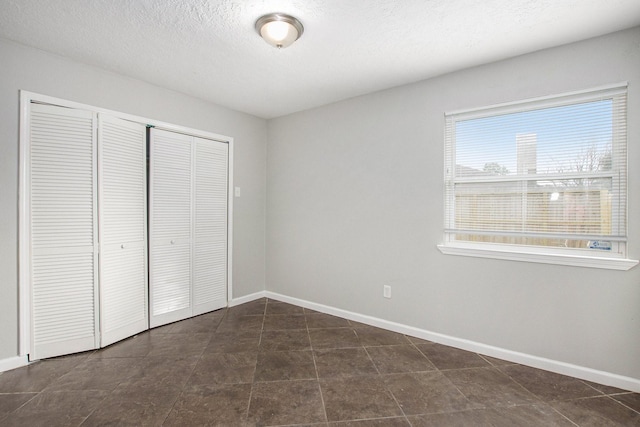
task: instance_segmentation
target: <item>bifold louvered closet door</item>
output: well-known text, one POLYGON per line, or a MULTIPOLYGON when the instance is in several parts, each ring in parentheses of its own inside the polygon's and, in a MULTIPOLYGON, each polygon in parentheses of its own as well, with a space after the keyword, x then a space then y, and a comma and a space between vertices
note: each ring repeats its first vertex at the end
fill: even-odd
POLYGON ((31 334, 30 359, 37 359, 94 349, 124 338, 147 328, 146 279, 146 161, 145 156, 146 126, 91 112, 48 105, 30 104, 29 147, 27 157, 28 185, 29 271, 31 295, 31 334))
POLYGON ((179 320, 226 306, 227 270, 228 144, 163 130, 151 129, 150 148, 150 257, 150 325, 153 327, 179 320))
POLYGON ((95 113, 44 105, 32 104, 31 109, 30 126, 30 253, 32 318, 31 323, 31 360, 92 349, 99 345, 97 307, 97 259, 98 255, 97 186, 96 159, 97 155, 96 118, 95 113))
POLYGON ((105 346, 135 334, 148 328, 147 290, 146 187, 146 126, 100 114, 98 143, 99 189, 100 275, 99 286, 101 346, 105 346))

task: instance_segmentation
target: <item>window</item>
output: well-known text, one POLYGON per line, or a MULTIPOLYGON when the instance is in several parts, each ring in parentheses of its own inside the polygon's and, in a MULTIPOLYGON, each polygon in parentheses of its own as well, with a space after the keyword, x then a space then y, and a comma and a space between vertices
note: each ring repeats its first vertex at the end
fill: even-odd
POLYGON ((626 215, 626 85, 507 104, 469 111, 446 114, 445 147, 445 243, 439 246, 443 252, 479 256, 611 268, 628 269, 637 263, 626 259, 627 228, 626 215))

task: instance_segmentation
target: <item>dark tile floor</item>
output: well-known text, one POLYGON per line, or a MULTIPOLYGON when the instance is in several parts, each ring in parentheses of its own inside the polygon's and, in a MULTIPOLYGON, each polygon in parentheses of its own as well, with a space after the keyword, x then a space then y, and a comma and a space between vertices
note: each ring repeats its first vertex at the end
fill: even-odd
POLYGON ((279 302, 263 299, 225 310, 221 310, 148 331, 101 350, 47 360, 0 374, 0 426, 41 426, 154 425, 179 426, 217 425, 222 426, 547 426, 640 426, 640 395, 563 376, 432 343, 279 302))

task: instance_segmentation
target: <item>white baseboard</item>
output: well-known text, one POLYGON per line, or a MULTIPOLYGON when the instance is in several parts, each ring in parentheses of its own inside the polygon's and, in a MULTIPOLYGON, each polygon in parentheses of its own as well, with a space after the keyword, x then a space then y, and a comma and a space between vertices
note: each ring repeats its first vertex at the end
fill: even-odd
POLYGON ((14 357, 4 359, 0 359, 0 372, 2 372, 21 367, 28 365, 28 360, 27 356, 16 356, 14 357))
POLYGON ((234 298, 228 302, 228 307, 232 307, 249 302, 262 298, 266 297, 266 291, 260 291, 255 293, 244 296, 238 298, 234 298))
POLYGON ((633 378, 563 362, 527 354, 425 330, 361 314, 283 295, 265 290, 260 297, 265 296, 269 298, 340 317, 415 337, 492 357, 589 381, 596 383, 636 392, 640 392, 640 379, 633 378))

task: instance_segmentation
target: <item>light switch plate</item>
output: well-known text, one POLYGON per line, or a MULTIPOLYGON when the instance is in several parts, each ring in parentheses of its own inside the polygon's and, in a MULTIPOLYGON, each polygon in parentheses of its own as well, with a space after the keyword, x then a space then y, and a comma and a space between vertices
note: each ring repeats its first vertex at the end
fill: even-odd
POLYGON ((389 285, 384 285, 383 290, 383 296, 386 298, 391 298, 391 286, 389 285))

